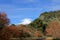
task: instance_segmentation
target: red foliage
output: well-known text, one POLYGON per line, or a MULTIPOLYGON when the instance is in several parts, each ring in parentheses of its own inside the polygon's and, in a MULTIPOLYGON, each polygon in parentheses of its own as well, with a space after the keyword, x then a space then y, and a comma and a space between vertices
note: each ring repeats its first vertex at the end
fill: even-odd
POLYGON ((0 26, 5 26, 9 24, 9 19, 7 17, 6 13, 2 12, 0 12, 0 26))
POLYGON ((46 29, 48 35, 50 35, 55 38, 59 38, 60 36, 60 23, 55 21, 50 23, 49 23, 48 27, 46 29))
POLYGON ((1 33, 0 34, 0 39, 3 40, 9 40, 11 38, 16 38, 20 36, 20 33, 17 27, 11 26, 3 28, 1 33))

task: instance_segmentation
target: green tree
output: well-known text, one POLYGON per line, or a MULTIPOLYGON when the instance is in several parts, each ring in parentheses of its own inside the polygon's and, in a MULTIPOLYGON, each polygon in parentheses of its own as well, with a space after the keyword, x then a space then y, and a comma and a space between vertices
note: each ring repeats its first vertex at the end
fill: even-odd
POLYGON ((15 24, 11 24, 11 26, 17 26, 15 24))
POLYGON ((47 24, 44 24, 43 21, 38 18, 36 19, 31 23, 30 22, 29 26, 34 28, 38 30, 41 30, 43 33, 45 31, 47 24))

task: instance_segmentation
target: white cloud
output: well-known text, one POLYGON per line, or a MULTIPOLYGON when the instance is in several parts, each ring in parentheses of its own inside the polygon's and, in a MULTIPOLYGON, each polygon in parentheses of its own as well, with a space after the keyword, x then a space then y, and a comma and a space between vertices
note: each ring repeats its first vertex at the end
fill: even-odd
POLYGON ((30 23, 31 23, 31 19, 27 18, 23 19, 21 23, 18 24, 22 24, 26 25, 30 23))

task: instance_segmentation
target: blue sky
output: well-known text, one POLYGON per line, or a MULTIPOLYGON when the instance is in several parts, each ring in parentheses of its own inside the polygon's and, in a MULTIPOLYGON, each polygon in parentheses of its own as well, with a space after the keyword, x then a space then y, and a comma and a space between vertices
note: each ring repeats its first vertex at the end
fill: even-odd
POLYGON ((39 17, 39 16, 42 12, 49 11, 60 10, 60 0, 0 0, 0 11, 3 12, 7 13, 8 16, 11 22, 11 24, 15 24, 24 23, 27 19, 29 22, 29 23, 35 19, 35 18, 39 17))

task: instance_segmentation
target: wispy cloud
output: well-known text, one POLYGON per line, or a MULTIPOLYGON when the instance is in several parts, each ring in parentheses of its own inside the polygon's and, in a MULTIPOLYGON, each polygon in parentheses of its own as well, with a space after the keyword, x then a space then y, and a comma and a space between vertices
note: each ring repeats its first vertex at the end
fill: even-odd
POLYGON ((15 11, 13 10, 18 11, 30 10, 30 11, 42 9, 43 8, 20 8, 19 6, 19 8, 13 5, 0 5, 0 11, 3 10, 10 10, 15 11))
POLYGON ((54 3, 60 2, 60 0, 52 0, 52 2, 56 2, 54 3))
POLYGON ((36 11, 40 9, 41 10, 43 9, 41 8, 18 8, 15 10, 20 11, 25 11, 23 10, 27 11, 25 10, 35 11, 36 9, 36 11))
POLYGON ((3 8, 7 8, 11 9, 12 8, 16 8, 16 6, 14 5, 10 5, 4 4, 0 4, 0 9, 3 8))
POLYGON ((13 3, 18 3, 16 4, 21 3, 32 3, 39 2, 39 0, 13 0, 13 3))
POLYGON ((26 3, 30 3, 39 2, 39 0, 25 0, 26 3))
POLYGON ((51 6, 52 10, 60 10, 60 5, 54 5, 56 6, 51 6))

